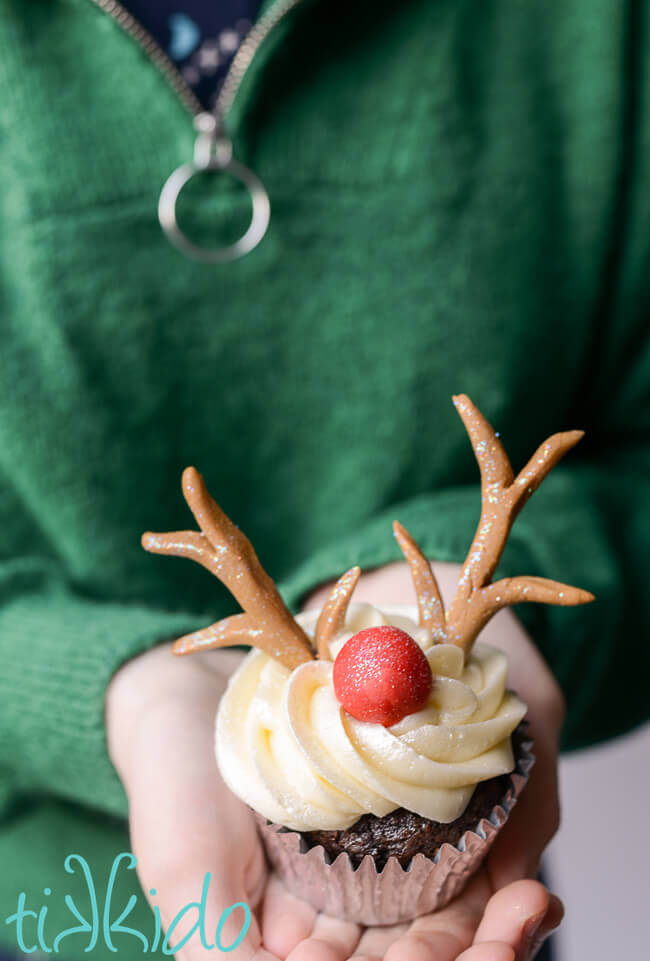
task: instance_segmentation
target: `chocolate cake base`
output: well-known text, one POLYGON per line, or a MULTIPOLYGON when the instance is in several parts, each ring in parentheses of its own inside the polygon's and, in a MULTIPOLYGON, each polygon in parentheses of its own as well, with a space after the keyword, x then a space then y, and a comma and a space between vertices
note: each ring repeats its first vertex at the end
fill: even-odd
MULTIPOLYGON (((446 842, 456 844, 467 830, 474 830, 481 818, 489 816, 494 807, 501 802, 510 785, 510 775, 506 774, 478 783, 466 809, 460 817, 449 823, 433 821, 401 808, 381 817, 367 813, 348 829, 302 832, 301 836, 310 848, 321 844, 333 861, 342 851, 347 853, 354 867, 358 867, 365 856, 371 854, 377 869, 381 871, 390 857, 395 856, 402 867, 406 867, 418 852, 432 859, 439 847, 446 842)), ((512 735, 513 750, 517 758, 524 734, 520 726, 512 735)))

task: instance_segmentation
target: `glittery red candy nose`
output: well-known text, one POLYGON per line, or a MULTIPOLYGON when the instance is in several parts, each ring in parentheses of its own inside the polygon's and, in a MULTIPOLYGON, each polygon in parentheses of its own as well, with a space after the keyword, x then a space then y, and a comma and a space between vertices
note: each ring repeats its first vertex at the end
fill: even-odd
POLYGON ((333 664, 333 685, 336 696, 346 711, 358 720, 389 726, 394 724, 407 715, 422 709, 428 701, 433 681, 430 666, 421 648, 404 630, 391 626, 382 626, 364 629, 349 639, 341 649, 333 664))

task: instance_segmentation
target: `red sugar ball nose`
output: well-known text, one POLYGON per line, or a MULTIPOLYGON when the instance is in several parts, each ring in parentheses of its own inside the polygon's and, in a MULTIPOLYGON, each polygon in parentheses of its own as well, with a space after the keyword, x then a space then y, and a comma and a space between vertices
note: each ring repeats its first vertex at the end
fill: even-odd
POLYGON ((433 680, 429 663, 421 648, 404 630, 391 626, 380 626, 362 630, 349 639, 342 647, 333 664, 333 685, 336 696, 346 711, 358 720, 389 726, 394 724, 407 715, 422 709, 427 703, 432 687, 433 680))

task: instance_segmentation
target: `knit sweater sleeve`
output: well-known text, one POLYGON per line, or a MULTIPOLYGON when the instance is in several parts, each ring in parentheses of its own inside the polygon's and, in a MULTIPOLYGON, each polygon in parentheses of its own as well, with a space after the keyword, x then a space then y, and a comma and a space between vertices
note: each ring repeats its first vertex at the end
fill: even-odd
MULTIPOLYGON (((569 708, 563 743, 564 749, 575 749, 625 732, 649 717, 648 680, 650 673, 650 596, 645 572, 650 551, 650 443, 631 437, 624 442, 580 458, 576 452, 550 474, 515 523, 497 575, 535 574, 559 580, 593 591, 596 602, 573 609, 534 604, 518 604, 516 611, 541 649, 564 690, 569 708)), ((479 487, 467 486, 436 491, 395 505, 347 538, 331 545, 298 568, 284 585, 284 594, 295 605, 315 583, 336 577, 355 563, 368 568, 403 558, 389 531, 392 519, 400 519, 431 559, 462 563, 471 541, 480 510, 479 487)))
POLYGON ((105 692, 111 676, 123 662, 166 638, 175 637, 198 624, 189 615, 171 613, 137 604, 99 602, 74 593, 54 567, 46 562, 29 559, 16 559, 0 564, 0 804, 16 793, 38 794, 47 791, 118 815, 126 812, 126 797, 107 755, 103 710, 105 692))

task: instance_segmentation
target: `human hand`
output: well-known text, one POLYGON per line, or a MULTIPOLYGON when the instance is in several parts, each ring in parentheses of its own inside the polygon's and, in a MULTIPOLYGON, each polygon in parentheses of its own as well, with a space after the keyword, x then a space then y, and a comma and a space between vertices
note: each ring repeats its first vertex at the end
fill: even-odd
MULTIPOLYGON (((214 717, 228 677, 243 655, 235 651, 220 651, 179 659, 171 658, 168 645, 163 645, 125 665, 112 680, 107 697, 107 729, 111 756, 129 796, 132 843, 144 891, 154 887, 165 927, 183 905, 199 899, 206 871, 212 875, 205 924, 212 941, 221 913, 237 902, 246 902, 256 914, 243 943, 230 955, 234 961, 347 961, 348 957, 406 961, 457 961, 527 961, 532 956, 531 923, 539 922, 537 938, 560 923, 561 905, 535 881, 520 881, 498 890, 511 877, 524 877, 526 870, 511 851, 522 853, 521 843, 497 855, 497 850, 459 898, 446 908, 407 925, 367 929, 316 913, 310 906, 288 894, 274 874, 269 875, 250 810, 229 792, 218 775, 213 753, 214 717)), ((176 956, 184 961, 198 961, 207 954, 196 933, 176 956)), ((221 943, 228 946, 238 935, 242 913, 235 912, 221 931, 221 943)), ((522 848, 531 853, 525 818, 518 829, 513 817, 501 835, 513 827, 526 842, 522 848)), ((176 929, 169 943, 178 944, 195 919, 176 929)), ((530 672, 532 661, 523 657, 524 676, 530 672)), ((354 596, 362 600, 365 583, 354 596)))
MULTIPOLYGON (((197 919, 198 911, 193 911, 170 933, 169 926, 183 906, 200 900, 206 875, 211 875, 205 913, 206 944, 215 944, 215 933, 223 912, 242 901, 254 911, 261 901, 268 880, 266 862, 251 810, 228 790, 219 775, 214 756, 214 730, 217 707, 229 677, 244 656, 243 652, 226 650, 195 654, 182 659, 171 656, 171 644, 163 644, 125 664, 112 679, 106 697, 106 726, 110 756, 123 783, 129 802, 129 821, 132 849, 137 861, 138 876, 147 897, 152 887, 171 949, 183 941, 197 919)), ((255 916, 240 946, 227 955, 235 961, 276 961, 275 956, 261 949, 260 929, 255 916)), ((182 961, 198 961, 210 955, 197 930, 174 956, 182 961)), ((239 936, 244 918, 242 909, 235 910, 220 932, 220 944, 228 948, 239 936)))

